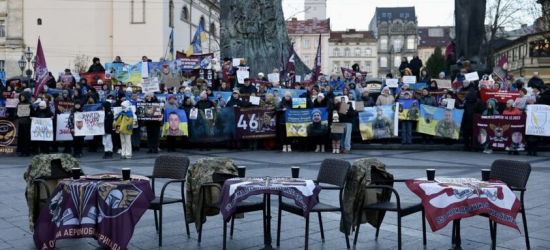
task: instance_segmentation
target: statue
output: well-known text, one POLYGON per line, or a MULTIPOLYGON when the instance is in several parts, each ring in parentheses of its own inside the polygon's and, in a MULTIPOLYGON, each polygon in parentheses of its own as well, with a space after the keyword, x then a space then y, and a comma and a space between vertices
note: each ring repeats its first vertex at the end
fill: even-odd
MULTIPOLYGON (((280 68, 281 56, 282 51, 285 59, 285 66, 288 59, 291 43, 287 33, 285 21, 282 8, 282 0, 224 0, 219 2, 221 10, 230 10, 228 11, 221 11, 220 22, 221 26, 220 30, 221 54, 221 58, 245 58, 250 69, 250 75, 254 76, 261 72, 268 74, 275 68, 280 68)), ((296 74, 301 75, 310 71, 297 56, 295 56, 296 74)))
POLYGON ((455 0, 455 31, 456 35, 455 37, 456 49, 455 58, 461 61, 468 60, 473 63, 480 63, 480 57, 482 44, 486 32, 484 24, 486 12, 486 4, 487 0, 455 0))

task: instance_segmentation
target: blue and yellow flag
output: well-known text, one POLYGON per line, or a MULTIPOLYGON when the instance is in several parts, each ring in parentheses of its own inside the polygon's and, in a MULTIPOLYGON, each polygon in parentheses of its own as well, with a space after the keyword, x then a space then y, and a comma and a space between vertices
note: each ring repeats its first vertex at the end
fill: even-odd
POLYGON ((169 53, 168 51, 168 56, 167 60, 170 61, 174 60, 174 35, 173 28, 172 30, 169 37, 168 42, 168 47, 169 53))
POLYGON ((203 53, 202 46, 202 42, 206 42, 207 39, 205 30, 202 22, 199 22, 199 26, 188 49, 186 53, 188 57, 194 54, 201 54, 203 53))

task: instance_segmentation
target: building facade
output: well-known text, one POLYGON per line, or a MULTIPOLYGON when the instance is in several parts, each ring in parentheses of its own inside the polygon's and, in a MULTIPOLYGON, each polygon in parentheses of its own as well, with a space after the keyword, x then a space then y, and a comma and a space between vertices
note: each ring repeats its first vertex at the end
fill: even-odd
POLYGON ((448 26, 437 26, 435 27, 418 27, 418 40, 419 38, 418 47, 418 55, 425 65, 432 54, 433 54, 436 47, 440 47, 443 54, 447 45, 453 40, 455 36, 455 32, 454 27, 448 26))
POLYGON ((305 16, 305 20, 310 19, 323 20, 327 19, 326 11, 327 7, 327 0, 305 0, 304 4, 305 16))
POLYGON ((369 25, 369 31, 372 31, 374 35, 378 40, 378 77, 383 78, 386 74, 391 72, 395 76, 399 76, 399 67, 402 57, 406 57, 410 59, 417 53, 418 38, 417 34, 418 24, 414 7, 378 8, 377 6, 374 16, 369 25))
POLYGON ((329 65, 333 74, 341 75, 341 67, 348 68, 355 64, 361 65, 360 66, 361 71, 367 72, 367 77, 378 77, 378 43, 372 31, 356 31, 354 28, 346 31, 333 31, 330 33, 329 46, 329 65))
POLYGON ((20 60, 25 48, 25 44, 23 38, 23 20, 22 22, 23 14, 23 1, 11 0, 0 1, 0 71, 5 71, 7 78, 21 75, 21 70, 18 65, 18 61, 20 60))
POLYGON ((115 0, 97 1, 59 1, 25 0, 23 21, 24 25, 23 37, 26 44, 36 51, 37 39, 40 37, 49 70, 55 75, 66 68, 75 68, 75 58, 79 57, 89 59, 89 66, 93 57, 99 57, 103 63, 113 61, 116 56, 120 56, 125 63, 138 63, 144 55, 155 62, 166 56, 170 32, 174 29, 174 50, 186 51, 197 29, 199 23, 202 22, 207 33, 208 40, 202 44, 204 53, 214 52, 219 56, 219 0, 183 0, 151 1, 139 0, 119 1, 115 0))
POLYGON ((321 35, 322 62, 321 69, 321 73, 328 74, 333 70, 329 65, 329 40, 331 31, 330 28, 330 19, 322 20, 315 19, 303 20, 298 20, 294 18, 286 23, 289 37, 294 44, 294 49, 297 55, 299 56, 303 63, 311 69, 314 65, 319 41, 319 35, 321 35))

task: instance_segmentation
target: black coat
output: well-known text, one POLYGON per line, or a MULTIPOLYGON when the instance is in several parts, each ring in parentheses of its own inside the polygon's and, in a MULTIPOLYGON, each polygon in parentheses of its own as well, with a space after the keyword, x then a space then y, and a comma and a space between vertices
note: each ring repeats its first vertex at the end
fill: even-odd
POLYGON ((32 116, 38 118, 53 118, 54 114, 53 113, 49 108, 50 107, 46 107, 46 109, 41 109, 39 108, 34 111, 32 116))
POLYGON ((361 95, 361 101, 363 101, 364 107, 373 107, 375 105, 375 101, 374 100, 370 95, 365 97, 366 96, 361 95))
POLYGON ((292 109, 292 99, 291 99, 288 101, 287 102, 284 98, 278 104, 276 109, 277 113, 277 122, 280 124, 286 124, 285 115, 286 111, 283 109, 292 109))
POLYGON ((232 106, 242 107, 243 105, 243 104, 242 100, 238 99, 234 99, 232 96, 231 99, 227 102, 226 107, 234 107, 232 106))
POLYGON ((409 66, 410 68, 413 74, 413 75, 418 76, 421 68, 422 68, 423 64, 421 60, 418 58, 414 58, 410 61, 409 66))
POLYGON ((542 79, 534 77, 532 77, 528 82, 527 86, 532 88, 535 87, 540 87, 544 85, 544 81, 542 79))
POLYGON ((550 105, 550 90, 546 90, 544 93, 540 94, 540 96, 537 101, 536 104, 550 105))
POLYGON ((105 68, 100 64, 92 64, 89 69, 88 72, 88 73, 93 72, 105 72, 105 68))
POLYGON ((201 100, 196 103, 196 108, 201 109, 209 109, 214 107, 214 106, 212 102, 213 101, 211 101, 207 99, 208 100, 201 100))
POLYGON ((104 129, 106 134, 111 134, 113 133, 113 129, 114 115, 111 108, 111 103, 107 102, 103 102, 102 105, 105 110, 104 129))
POLYGON ((326 108, 328 107, 328 103, 326 99, 327 98, 322 98, 324 99, 320 102, 319 103, 318 99, 315 99, 313 103, 313 107, 316 108, 326 108))
POLYGON ((242 86, 239 90, 240 94, 244 94, 257 93, 257 90, 255 86, 251 85, 247 86, 242 86))
POLYGON ((483 106, 482 102, 477 99, 475 92, 470 92, 466 98, 466 100, 464 106, 464 111, 463 116, 462 123, 461 127, 464 129, 472 129, 473 127, 473 123, 474 115, 477 114, 481 114, 483 111, 483 106))
MULTIPOLYGON (((339 122, 342 123, 353 123, 353 121, 355 117, 355 111, 353 110, 351 102, 348 102, 349 107, 347 112, 346 114, 342 114, 339 112, 338 111, 339 118, 339 122)), ((338 105, 335 105, 335 109, 339 109, 340 108, 340 104, 336 104, 338 105)))

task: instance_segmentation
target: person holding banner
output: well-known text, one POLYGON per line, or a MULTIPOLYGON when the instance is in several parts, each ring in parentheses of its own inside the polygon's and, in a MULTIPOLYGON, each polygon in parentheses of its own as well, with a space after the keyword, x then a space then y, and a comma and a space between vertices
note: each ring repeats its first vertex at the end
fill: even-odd
POLYGON ((345 130, 342 136, 341 145, 342 153, 349 154, 351 149, 351 137, 352 127, 353 121, 355 117, 355 111, 353 110, 351 102, 348 102, 347 105, 348 106, 347 110, 342 110, 346 105, 344 97, 339 96, 334 99, 335 103, 334 104, 334 110, 338 110, 339 119, 339 123, 345 124, 345 130))
MULTIPOLYGON (((31 119, 35 117, 38 118, 48 118, 53 119, 53 115, 52 111, 48 108, 48 106, 45 101, 41 101, 38 106, 39 107, 33 114, 31 119)), ((49 154, 50 152, 50 146, 51 142, 47 141, 37 141, 38 146, 40 150, 40 154, 49 154)), ((53 130, 54 132, 55 134, 55 130, 53 130)))
MULTIPOLYGON (((239 108, 243 106, 243 103, 240 98, 240 94, 238 90, 233 90, 232 96, 230 100, 227 103, 227 107, 237 107, 239 108)), ((241 141, 234 138, 234 139, 228 142, 228 146, 229 150, 231 150, 236 149, 240 151, 242 146, 242 142, 241 141)))
POLYGON ((30 102, 31 98, 31 92, 23 91, 19 96, 19 101, 16 112, 17 112, 18 124, 18 135, 17 152, 19 152, 21 157, 25 157, 30 156, 31 132, 31 122, 30 117, 33 111, 33 107, 30 102))
POLYGON ((521 111, 516 107, 512 106, 514 105, 514 101, 511 99, 507 101, 505 110, 504 110, 502 114, 505 115, 512 115, 514 116, 521 115, 521 111))
POLYGON ((131 105, 129 101, 125 101, 121 103, 122 111, 117 114, 115 120, 115 131, 120 134, 121 146, 121 159, 130 159, 132 155, 132 148, 131 137, 133 132, 133 128, 134 118, 132 110, 130 108, 131 105))
MULTIPOLYGON (((147 136, 147 142, 149 150, 146 152, 149 154, 153 153, 156 154, 158 153, 159 145, 159 141, 161 122, 159 121, 149 120, 144 122, 145 128, 146 126, 147 136)), ((159 103, 157 98, 155 97, 153 92, 148 92, 145 96, 145 103, 159 103)))
POLYGON ((390 105, 394 103, 395 103, 395 98, 391 95, 389 87, 385 86, 382 91, 382 93, 378 97, 376 102, 376 106, 379 106, 390 105))
POLYGON ((75 100, 74 103, 74 107, 71 112, 69 118, 68 122, 68 126, 70 129, 71 133, 73 137, 73 156, 77 158, 83 157, 82 156, 82 152, 84 141, 84 136, 75 136, 75 113, 79 113, 83 111, 80 100, 75 100))
MULTIPOLYGON (((316 146, 316 148, 315 152, 325 152, 325 142, 326 134, 322 134, 322 135, 313 136, 313 140, 316 146)), ((320 93, 319 93, 313 103, 313 108, 328 108, 328 104, 324 96, 324 94, 320 93)), ((318 125, 320 124, 320 112, 319 115, 313 114, 313 121, 318 120, 317 126, 318 125)), ((308 135, 314 134, 309 131, 308 130, 308 135)))
MULTIPOLYGON (((436 105, 437 107, 435 98, 432 96, 427 88, 423 88, 425 89, 422 89, 422 94, 419 101, 421 105, 433 106, 435 107, 436 105)), ((428 135, 423 133, 422 136, 423 145, 424 144, 428 144, 426 143, 433 144, 433 137, 432 135, 428 135)))
POLYGON ((293 103, 292 99, 291 94, 288 90, 284 93, 284 97, 279 103, 276 110, 277 112, 277 121, 279 121, 279 126, 278 130, 279 136, 277 137, 281 138, 281 142, 283 146, 282 152, 292 152, 291 148, 290 141, 287 136, 286 131, 286 124, 285 113, 287 109, 292 109, 293 103))

